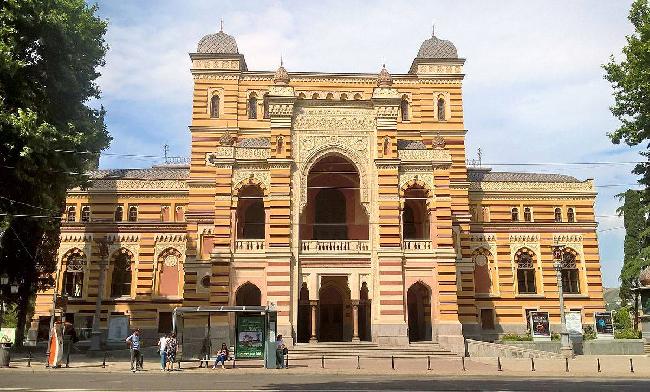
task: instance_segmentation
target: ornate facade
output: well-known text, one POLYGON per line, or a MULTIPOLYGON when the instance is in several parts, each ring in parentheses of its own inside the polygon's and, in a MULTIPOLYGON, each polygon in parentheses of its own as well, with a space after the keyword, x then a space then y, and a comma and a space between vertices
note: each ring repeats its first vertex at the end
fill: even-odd
MULTIPOLYGON (((548 310, 553 324, 559 323, 558 290, 552 258, 552 244, 567 245, 564 279, 566 310, 580 310, 585 324, 593 321, 593 313, 604 309, 594 210, 595 191, 591 180, 581 181, 565 175, 496 172, 466 165, 462 93, 463 63, 452 43, 433 37, 423 43, 408 73, 391 75, 384 67, 378 74, 287 72, 283 65, 275 72, 249 71, 233 37, 221 32, 204 37, 191 57, 194 83, 190 165, 128 170, 100 170, 90 174, 94 184, 88 190, 70 189, 62 232, 56 290, 68 297, 65 313, 81 328, 91 326, 102 266, 96 239, 107 237, 111 242, 105 273, 101 326, 111 339, 118 337, 121 327, 140 327, 148 335, 169 330, 172 309, 177 306, 276 304, 280 331, 295 342, 371 340, 383 345, 405 345, 410 341, 433 340, 452 350, 463 351, 463 336, 491 340, 506 332, 525 332, 527 311, 548 310)), ((37 297, 31 337, 50 322, 52 290, 37 297)), ((212 336, 232 340, 234 317, 211 315, 212 336)), ((185 328, 201 336, 209 324, 205 319, 186 320, 185 328)))

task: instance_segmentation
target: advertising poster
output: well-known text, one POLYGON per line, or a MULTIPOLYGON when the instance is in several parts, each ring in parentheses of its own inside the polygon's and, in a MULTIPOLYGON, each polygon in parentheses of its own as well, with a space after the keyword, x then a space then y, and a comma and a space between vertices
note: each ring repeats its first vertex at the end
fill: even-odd
POLYGON ((237 331, 236 354, 237 359, 243 358, 260 359, 264 357, 264 317, 259 315, 239 315, 237 319, 237 331))
POLYGON ((581 312, 577 311, 570 311, 565 313, 566 327, 569 334, 576 335, 582 335, 583 333, 582 323, 581 312))
POLYGON ((15 333, 16 329, 14 328, 0 328, 0 344, 12 344, 15 340, 15 333))
POLYGON ((543 312, 536 311, 530 312, 531 324, 531 335, 533 339, 542 340, 549 340, 551 336, 550 331, 549 315, 548 312, 543 312))
POLYGON ((613 323, 611 312, 597 312, 594 314, 596 331, 598 336, 602 335, 605 336, 613 336, 614 332, 613 323))

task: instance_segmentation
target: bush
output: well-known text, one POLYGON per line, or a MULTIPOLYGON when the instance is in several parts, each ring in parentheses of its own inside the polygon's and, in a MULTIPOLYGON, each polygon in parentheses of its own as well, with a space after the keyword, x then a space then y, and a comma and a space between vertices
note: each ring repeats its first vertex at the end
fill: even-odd
POLYGON ((510 333, 506 334, 501 337, 501 341, 531 341, 533 340, 531 335, 529 334, 521 335, 513 333, 510 333))
POLYGON ((558 333, 552 332, 551 335, 551 340, 554 341, 559 341, 560 339, 560 334, 558 333))
POLYGON ((615 330, 615 331, 614 335, 615 339, 640 339, 641 337, 641 333, 640 331, 636 331, 632 329, 623 329, 621 330, 615 330))
POLYGON ((630 314, 630 306, 625 306, 613 312, 613 322, 615 330, 632 330, 632 318, 630 314))
POLYGON ((583 325, 583 331, 584 331, 583 335, 583 339, 584 341, 597 339, 596 338, 596 331, 595 331, 593 326, 591 325, 583 325))

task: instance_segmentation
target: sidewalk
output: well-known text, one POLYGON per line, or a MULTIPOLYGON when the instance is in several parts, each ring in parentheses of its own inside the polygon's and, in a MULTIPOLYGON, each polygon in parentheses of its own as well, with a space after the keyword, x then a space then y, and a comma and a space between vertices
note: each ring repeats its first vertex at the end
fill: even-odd
MULTIPOLYGON (((568 361, 569 369, 567 373, 565 359, 534 359, 535 372, 531 370, 532 364, 530 359, 508 358, 501 358, 502 371, 498 371, 497 358, 465 358, 465 370, 461 357, 431 358, 429 371, 427 358, 395 358, 393 370, 390 356, 384 359, 360 358, 357 370, 357 358, 333 359, 325 358, 324 369, 320 358, 314 359, 292 359, 289 354, 289 369, 281 370, 269 370, 262 368, 262 361, 236 361, 236 368, 232 369, 232 362, 227 363, 227 369, 213 369, 198 368, 198 363, 192 362, 182 363, 180 373, 208 373, 235 372, 239 374, 253 374, 273 372, 279 372, 295 374, 325 374, 380 375, 394 374, 405 375, 459 376, 516 377, 546 377, 555 378, 578 377, 619 378, 650 378, 650 356, 581 356, 568 361), (601 360, 601 372, 597 371, 597 359, 601 360), (634 372, 629 371, 631 358, 634 372)), ((103 373, 121 372, 130 373, 130 364, 128 359, 114 359, 108 356, 105 368, 102 366, 103 358, 90 358, 85 355, 78 354, 71 356, 70 368, 52 369, 46 368, 43 355, 32 359, 30 368, 25 358, 13 357, 10 369, 0 369, 0 372, 27 371, 36 373, 47 372, 94 372, 103 373)), ((150 357, 145 360, 143 373, 161 373, 159 360, 150 357)))

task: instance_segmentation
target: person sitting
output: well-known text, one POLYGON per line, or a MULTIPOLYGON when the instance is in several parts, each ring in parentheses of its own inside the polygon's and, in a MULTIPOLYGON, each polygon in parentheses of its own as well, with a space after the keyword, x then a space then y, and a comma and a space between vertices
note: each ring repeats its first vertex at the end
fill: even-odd
POLYGON ((221 362, 221 369, 225 368, 225 362, 228 358, 228 349, 226 345, 226 343, 222 343, 221 349, 220 350, 215 361, 214 366, 211 368, 215 370, 219 362, 221 362))

